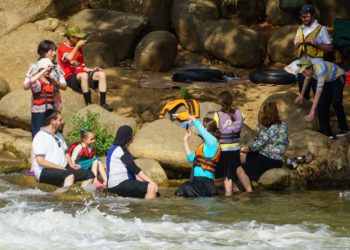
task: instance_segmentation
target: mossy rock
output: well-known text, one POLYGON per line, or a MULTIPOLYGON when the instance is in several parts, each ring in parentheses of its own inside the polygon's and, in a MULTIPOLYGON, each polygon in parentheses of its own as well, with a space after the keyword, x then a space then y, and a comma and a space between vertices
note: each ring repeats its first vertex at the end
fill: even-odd
POLYGON ((3 144, 3 146, 2 151, 7 152, 12 152, 17 158, 18 159, 26 160, 27 158, 26 154, 21 151, 17 150, 17 149, 11 142, 7 142, 3 144))
POLYGON ((258 181, 258 185, 262 187, 263 189, 284 190, 302 190, 306 189, 307 184, 305 179, 295 174, 295 172, 289 169, 285 168, 274 168, 267 171, 260 177, 258 181))
POLYGON ((18 186, 30 188, 37 188, 43 191, 48 192, 52 192, 57 189, 57 187, 52 185, 40 183, 32 176, 25 176, 12 175, 4 177, 4 179, 12 184, 14 184, 18 186))
POLYGON ((90 192, 85 191, 84 189, 79 186, 75 185, 74 185, 66 191, 58 194, 56 196, 58 200, 63 201, 80 201, 93 200, 94 198, 93 194, 90 192))
POLYGON ((2 173, 6 174, 20 172, 24 170, 28 170, 30 168, 30 164, 28 162, 18 159, 12 157, 5 153, 6 152, 1 152, 0 155, 0 173, 2 173))

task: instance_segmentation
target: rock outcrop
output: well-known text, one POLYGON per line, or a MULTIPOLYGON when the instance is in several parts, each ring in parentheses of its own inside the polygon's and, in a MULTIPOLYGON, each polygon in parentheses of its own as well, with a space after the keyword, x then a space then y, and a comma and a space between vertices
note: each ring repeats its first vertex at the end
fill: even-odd
POLYGON ((159 185, 167 185, 168 178, 164 170, 161 166, 156 160, 144 158, 140 158, 135 160, 136 165, 141 168, 142 172, 149 177, 159 185))
POLYGON ((137 46, 135 52, 134 61, 136 69, 140 70, 157 71, 167 71, 173 64, 176 58, 177 52, 177 40, 174 35, 167 31, 155 31, 146 35, 140 42, 137 46))
POLYGON ((105 68, 109 68, 114 66, 114 59, 113 52, 110 47, 106 44, 102 42, 90 42, 92 43, 87 43, 83 48, 85 64, 89 67, 93 68, 95 67, 99 67, 103 69, 105 68))

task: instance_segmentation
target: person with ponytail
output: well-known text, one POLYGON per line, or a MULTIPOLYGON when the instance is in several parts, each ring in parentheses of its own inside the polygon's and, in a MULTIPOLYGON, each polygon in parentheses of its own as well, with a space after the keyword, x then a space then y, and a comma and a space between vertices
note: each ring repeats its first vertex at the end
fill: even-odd
POLYGON ((252 192, 252 188, 250 180, 258 181, 261 175, 266 171, 272 168, 281 168, 283 163, 282 160, 284 154, 289 143, 288 136, 289 130, 286 124, 281 121, 278 111, 277 106, 275 102, 266 102, 263 106, 261 115, 259 117, 259 125, 262 127, 255 141, 247 147, 241 147, 241 166, 237 168, 237 175, 246 192, 252 192))
POLYGON ((224 177, 225 196, 231 196, 234 192, 238 192, 240 191, 238 187, 235 182, 238 180, 236 173, 236 169, 240 166, 240 135, 243 122, 243 116, 241 112, 238 108, 232 108, 232 104, 233 100, 232 96, 228 91, 224 91, 219 94, 218 102, 221 106, 221 110, 213 115, 216 122, 220 132, 219 135, 219 140, 221 148, 221 153, 217 172, 215 177, 224 177))
POLYGON ((187 129, 184 138, 184 145, 188 161, 193 163, 192 175, 189 181, 186 182, 179 187, 175 193, 176 196, 193 197, 209 197, 217 194, 214 183, 215 175, 215 171, 217 167, 221 151, 216 135, 217 129, 216 122, 212 119, 207 117, 203 119, 203 124, 192 116, 190 116, 186 126, 190 126, 194 125, 200 136, 203 138, 204 142, 198 146, 194 153, 191 151, 188 141, 191 135, 191 130, 187 129))

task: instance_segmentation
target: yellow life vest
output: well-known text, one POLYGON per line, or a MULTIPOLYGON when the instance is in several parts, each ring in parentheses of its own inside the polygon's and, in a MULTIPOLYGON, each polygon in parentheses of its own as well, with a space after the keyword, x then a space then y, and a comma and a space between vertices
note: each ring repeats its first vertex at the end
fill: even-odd
POLYGON ((302 41, 298 44, 297 53, 297 57, 299 58, 304 54, 309 55, 307 56, 314 57, 323 58, 324 54, 324 51, 316 47, 315 45, 311 44, 311 39, 316 39, 322 27, 322 25, 318 25, 312 32, 305 37, 304 36, 302 31, 302 27, 301 24, 298 28, 299 41, 302 41))
POLYGON ((177 99, 167 103, 161 111, 160 114, 159 118, 164 118, 165 114, 167 112, 171 115, 171 119, 176 118, 182 121, 185 121, 189 119, 189 115, 191 115, 196 118, 199 118, 200 114, 199 107, 199 105, 197 101, 193 99, 177 99), (185 111, 176 114, 172 111, 182 105, 184 105, 186 109, 185 111))

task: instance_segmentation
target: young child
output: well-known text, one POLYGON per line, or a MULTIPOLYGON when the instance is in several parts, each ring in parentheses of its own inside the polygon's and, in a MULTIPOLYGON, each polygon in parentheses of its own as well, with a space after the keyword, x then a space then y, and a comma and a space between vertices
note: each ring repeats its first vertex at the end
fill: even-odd
POLYGON ((221 154, 217 173, 215 177, 224 177, 224 181, 225 193, 226 196, 231 196, 233 192, 239 192, 239 188, 237 186, 234 181, 238 179, 236 174, 236 170, 240 165, 240 134, 243 121, 243 116, 239 109, 231 107, 233 100, 232 96, 228 91, 224 91, 219 94, 218 102, 222 107, 220 111, 214 114, 214 119, 216 122, 220 132, 219 140, 221 147, 221 154))
POLYGON ((95 141, 95 134, 88 129, 82 129, 80 135, 81 133, 81 141, 72 144, 69 150, 69 153, 71 156, 73 164, 78 165, 82 168, 87 170, 91 168, 91 171, 94 173, 95 177, 93 184, 96 188, 107 188, 107 177, 106 172, 100 158, 94 157, 95 153, 93 149, 93 145, 95 141), (103 180, 102 185, 97 178, 99 172, 103 180))

